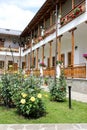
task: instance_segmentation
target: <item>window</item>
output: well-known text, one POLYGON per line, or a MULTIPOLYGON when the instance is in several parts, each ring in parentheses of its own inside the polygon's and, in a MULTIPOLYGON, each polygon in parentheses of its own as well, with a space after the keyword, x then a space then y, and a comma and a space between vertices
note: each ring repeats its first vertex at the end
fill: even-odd
POLYGON ((25 62, 22 62, 22 69, 24 69, 26 65, 25 62))
POLYGON ((35 66, 36 64, 36 58, 34 57, 33 65, 35 66))
POLYGON ((0 38, 0 47, 4 47, 4 39, 0 38))
POLYGON ((55 66, 55 57, 52 57, 52 66, 55 66))
POLYGON ((45 23, 45 27, 47 30, 50 26, 50 18, 48 18, 49 19, 46 19, 45 23))
POLYGON ((66 15, 66 14, 70 12, 71 9, 72 11, 72 0, 67 0, 67 2, 66 0, 62 6, 62 15, 61 13, 62 17, 66 15))
POLYGON ((75 0, 75 6, 81 3, 83 0, 75 0))
POLYGON ((71 64, 71 52, 68 52, 68 66, 72 65, 71 64))
POLYGON ((0 61, 0 69, 3 69, 4 67, 4 61, 0 61))
POLYGON ((61 60, 63 64, 64 66, 65 64, 65 55, 63 54, 61 54, 61 60))
POLYGON ((9 70, 9 66, 12 65, 13 67, 13 61, 8 61, 8 68, 9 70))
POLYGON ((48 67, 50 67, 50 59, 48 57, 48 67))

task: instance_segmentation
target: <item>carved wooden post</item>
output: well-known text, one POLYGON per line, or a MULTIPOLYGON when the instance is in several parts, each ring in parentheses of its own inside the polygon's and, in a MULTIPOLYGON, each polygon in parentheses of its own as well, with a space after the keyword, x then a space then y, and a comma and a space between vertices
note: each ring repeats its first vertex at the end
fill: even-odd
POLYGON ((59 35, 58 42, 58 61, 61 61, 61 40, 62 34, 60 37, 59 35))
POLYGON ((38 56, 39 48, 37 48, 36 51, 36 69, 38 69, 38 56))
POLYGON ((74 32, 77 28, 76 27, 72 29, 68 32, 71 32, 71 38, 72 36, 71 40, 72 39, 71 43, 72 41, 72 48, 71 59, 72 71, 72 78, 73 76, 73 72, 74 60, 74 53, 75 43, 74 38, 75 40, 74 36, 74 32))
POLYGON ((74 9, 75 4, 75 0, 72 0, 72 9, 74 9))
POLYGON ((30 53, 28 53, 28 68, 30 71, 30 53))
POLYGON ((50 68, 52 65, 52 41, 49 43, 50 47, 49 55, 50 57, 50 68))
POLYGON ((42 48, 42 62, 44 62, 44 49, 45 45, 43 45, 42 48))

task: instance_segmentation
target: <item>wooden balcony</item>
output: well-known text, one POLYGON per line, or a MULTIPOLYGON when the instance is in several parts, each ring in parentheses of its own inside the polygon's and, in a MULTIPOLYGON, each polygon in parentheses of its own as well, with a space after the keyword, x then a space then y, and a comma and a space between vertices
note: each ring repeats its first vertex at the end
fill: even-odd
MULTIPOLYGON (((87 74, 86 73, 86 64, 84 63, 85 64, 75 65, 73 66, 75 67, 69 66, 65 66, 64 69, 64 74, 66 78, 80 78, 85 79, 87 74)), ((43 70, 43 76, 49 76, 54 77, 55 75, 55 67, 50 67, 52 68, 47 68, 43 70)), ((25 72, 27 75, 31 75, 31 73, 36 76, 40 76, 40 70, 39 69, 37 70, 33 69, 33 71, 27 69, 25 72)), ((17 66, 15 66, 13 70, 12 70, 8 72, 12 72, 12 73, 18 70, 17 66)), ((4 70, 2 69, 0 69, 0 74, 3 74, 4 72, 4 70)))
POLYGON ((79 65, 75 65, 74 67, 70 66, 72 67, 68 66, 70 67, 64 67, 64 71, 65 77, 70 78, 86 78, 86 64, 81 64, 79 65))
MULTIPOLYGON (((84 63, 85 64, 75 65, 74 66, 74 67, 69 66, 65 66, 64 69, 64 74, 66 78, 86 78, 86 64, 84 63)), ((43 75, 46 76, 51 76, 51 77, 55 76, 55 68, 53 67, 49 68, 48 68, 44 70, 43 71, 43 75)), ((38 77, 40 73, 38 69, 38 77)), ((36 76, 36 71, 34 73, 36 76)))
POLYGON ((10 52, 10 51, 18 53, 19 52, 19 48, 10 48, 12 49, 4 47, 0 47, 0 51, 10 52))
POLYGON ((45 31, 44 36, 45 37, 55 32, 56 28, 55 24, 54 24, 51 26, 45 31))
POLYGON ((63 17, 62 17, 60 21, 61 27, 68 23, 74 19, 82 14, 86 11, 86 4, 85 0, 82 2, 77 6, 73 9, 67 14, 63 17))

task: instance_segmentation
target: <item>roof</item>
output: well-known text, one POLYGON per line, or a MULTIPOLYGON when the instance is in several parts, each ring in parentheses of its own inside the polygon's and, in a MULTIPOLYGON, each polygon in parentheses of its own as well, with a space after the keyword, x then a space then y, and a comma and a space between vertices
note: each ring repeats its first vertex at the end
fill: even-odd
POLYGON ((7 35, 20 36, 21 32, 21 31, 16 30, 6 29, 0 28, 0 34, 7 35))
POLYGON ((59 3, 60 1, 63 2, 66 0, 46 0, 46 1, 38 11, 31 21, 30 22, 22 32, 21 35, 21 36, 25 37, 23 36, 28 36, 31 31, 31 29, 35 28, 38 23, 42 21, 40 20, 43 20, 43 18, 48 16, 50 11, 54 9, 55 11, 55 7, 56 3, 59 3))

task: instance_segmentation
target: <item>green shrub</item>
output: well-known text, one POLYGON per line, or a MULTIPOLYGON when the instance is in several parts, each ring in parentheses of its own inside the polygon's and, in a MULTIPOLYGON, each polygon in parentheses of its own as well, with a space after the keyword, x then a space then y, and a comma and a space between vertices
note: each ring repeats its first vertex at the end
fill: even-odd
POLYGON ((51 100, 56 101, 64 101, 66 98, 66 82, 63 71, 62 69, 61 73, 60 78, 58 78, 54 79, 56 80, 52 79, 51 80, 49 83, 49 87, 51 100))
POLYGON ((19 90, 20 92, 22 81, 23 83, 23 76, 20 72, 18 73, 12 74, 6 73, 2 75, 1 80, 2 85, 1 88, 1 93, 4 103, 5 106, 10 107, 14 107, 13 97, 19 90))
POLYGON ((41 83, 40 85, 40 80, 37 78, 32 76, 26 79, 25 80, 22 85, 22 88, 20 92, 16 94, 15 98, 14 98, 17 108, 18 113, 19 113, 24 116, 28 118, 37 118, 44 115, 46 112, 46 110, 43 102, 42 95, 40 91, 41 91, 40 87, 41 83))

